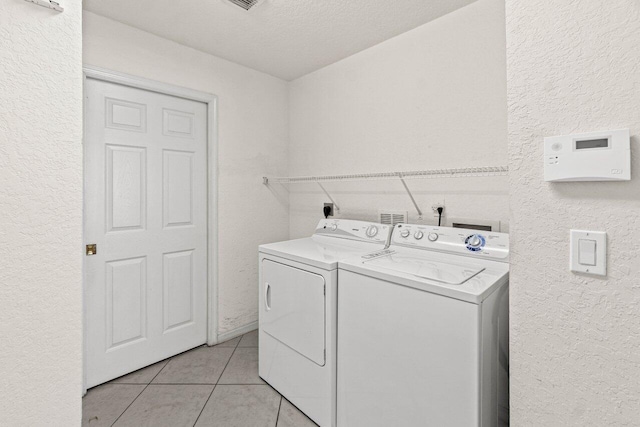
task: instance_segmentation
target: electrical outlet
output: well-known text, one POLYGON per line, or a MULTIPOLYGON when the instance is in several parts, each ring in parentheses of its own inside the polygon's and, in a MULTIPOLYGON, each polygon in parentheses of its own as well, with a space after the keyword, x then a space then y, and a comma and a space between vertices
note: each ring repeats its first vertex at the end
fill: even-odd
POLYGON ((326 217, 333 216, 334 214, 334 204, 332 203, 324 203, 323 214, 326 217), (328 206, 329 210, 328 214, 325 213, 325 210, 328 206))
POLYGON ((436 218, 437 218, 440 216, 438 212, 438 208, 442 208, 443 212, 443 216, 445 207, 444 204, 435 204, 431 206, 434 214, 433 216, 436 218))

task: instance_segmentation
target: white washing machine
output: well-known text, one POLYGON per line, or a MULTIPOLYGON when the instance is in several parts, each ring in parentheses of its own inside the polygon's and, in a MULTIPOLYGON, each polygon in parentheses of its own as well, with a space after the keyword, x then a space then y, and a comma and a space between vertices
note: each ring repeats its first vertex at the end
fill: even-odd
POLYGON ((259 304, 259 375, 308 416, 322 427, 335 426, 336 385, 336 294, 338 261, 378 250, 384 250, 391 230, 388 225, 349 220, 321 220, 312 237, 259 246, 260 279, 259 304))
POLYGON ((359 256, 339 263, 338 312, 338 383, 337 423, 339 427, 411 426, 458 427, 508 425, 508 266, 509 243, 507 234, 464 229, 401 224, 395 227, 389 247, 381 253, 359 256))

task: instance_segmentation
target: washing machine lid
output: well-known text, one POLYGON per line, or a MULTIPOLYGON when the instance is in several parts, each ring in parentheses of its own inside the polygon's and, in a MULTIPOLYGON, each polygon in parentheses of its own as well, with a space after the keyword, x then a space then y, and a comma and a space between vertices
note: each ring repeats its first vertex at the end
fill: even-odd
POLYGON ((467 257, 400 247, 392 247, 381 251, 343 260, 338 263, 340 269, 383 280, 395 285, 401 285, 477 304, 481 302, 502 285, 508 281, 509 267, 507 263, 487 260, 472 259, 467 257))
POLYGON ((372 259, 363 263, 396 272, 405 273, 418 277, 434 281, 452 285, 460 285, 476 275, 485 269, 484 267, 459 265, 441 261, 437 261, 416 256, 412 254, 403 254, 393 253, 389 255, 372 259))
POLYGON ((263 245, 259 246, 259 252, 262 254, 272 255, 276 256, 326 270, 334 270, 338 268, 338 262, 345 259, 362 255, 383 248, 385 244, 379 243, 363 242, 315 235, 311 237, 263 245))

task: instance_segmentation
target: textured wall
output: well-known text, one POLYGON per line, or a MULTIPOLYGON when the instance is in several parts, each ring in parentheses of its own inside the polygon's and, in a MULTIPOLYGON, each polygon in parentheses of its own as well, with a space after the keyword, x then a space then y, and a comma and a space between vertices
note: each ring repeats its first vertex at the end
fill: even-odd
MULTIPOLYGON (((499 165, 507 164, 507 142, 504 4, 503 0, 480 0, 422 26, 292 82, 290 92, 290 175, 340 174, 499 165)), ((508 181, 506 177, 487 178, 432 179, 408 181, 420 207, 426 213, 425 222, 433 223, 432 204, 444 202, 447 217, 500 220, 508 224, 508 181)), ((411 222, 419 222, 411 202, 399 181, 370 181, 362 183, 327 183, 326 187, 341 207, 340 217, 376 220, 378 208, 408 210, 411 222)), ((291 238, 308 235, 321 217, 323 203, 328 200, 318 187, 311 184, 291 186, 290 200, 291 238)))
POLYGON ((81 1, 64 1, 66 11, 62 14, 19 0, 2 0, 0 7, 0 426, 63 426, 80 425, 81 415, 82 363, 82 280, 81 269, 82 239, 82 134, 81 1))
POLYGON ((287 114, 287 82, 192 49, 85 11, 84 22, 84 63, 172 84, 212 93, 218 95, 219 117, 219 146, 218 150, 219 192, 219 332, 224 333, 257 320, 257 287, 258 279, 257 246, 262 243, 284 240, 288 237, 288 196, 283 191, 275 194, 262 184, 262 175, 285 175, 287 167, 288 119, 287 114))
POLYGON ((605 425, 640 425, 640 155, 638 146, 640 127, 640 4, 635 0, 607 1, 603 0, 506 0, 509 116, 511 236, 511 354, 512 426, 605 425), (544 183, 543 178, 543 136, 630 127, 632 136, 632 181, 621 183, 544 183), (574 274, 569 271, 569 232, 571 228, 606 231, 608 235, 608 277, 598 278, 574 274))

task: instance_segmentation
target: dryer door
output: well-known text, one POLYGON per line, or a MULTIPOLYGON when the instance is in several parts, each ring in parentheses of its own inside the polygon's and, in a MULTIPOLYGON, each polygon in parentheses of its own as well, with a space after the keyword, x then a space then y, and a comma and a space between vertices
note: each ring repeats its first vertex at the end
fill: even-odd
POLYGON ((307 271, 270 260, 264 259, 262 263, 261 303, 265 305, 262 308, 261 329, 268 334, 320 366, 324 366, 325 362, 325 280, 323 276, 307 271))

